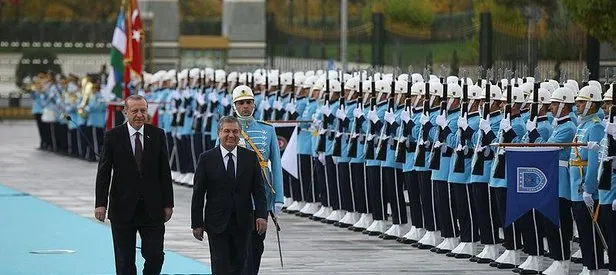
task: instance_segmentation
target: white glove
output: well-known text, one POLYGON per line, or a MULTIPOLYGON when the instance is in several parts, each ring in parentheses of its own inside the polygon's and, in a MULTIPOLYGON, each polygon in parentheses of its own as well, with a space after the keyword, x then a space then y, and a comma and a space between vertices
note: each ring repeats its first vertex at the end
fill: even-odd
POLYGON ((386 111, 384 115, 384 120, 390 124, 393 124, 395 121, 395 114, 393 112, 387 111, 386 111))
POLYGON ((331 109, 326 105, 322 105, 320 109, 320 113, 327 117, 328 116, 331 114, 331 109))
POLYGON ((588 143, 587 141, 587 145, 586 148, 591 151, 598 151, 602 148, 601 147, 597 142, 589 141, 588 143))
POLYGON ((346 118, 346 113, 343 108, 339 108, 336 113, 336 117, 341 120, 345 120, 346 118))
POLYGON ((180 133, 176 133, 176 135, 175 135, 177 139, 181 139, 182 135, 180 133))
POLYGON ((183 107, 180 107, 178 111, 180 112, 178 113, 183 113, 187 110, 183 107))
POLYGON ((204 105, 205 103, 205 98, 204 94, 199 94, 201 95, 198 95, 196 99, 199 105, 204 105))
POLYGON ((218 97, 217 93, 213 92, 210 92, 208 95, 208 100, 214 103, 216 103, 218 101, 218 97))
POLYGON ((605 132, 606 133, 610 135, 612 135, 612 137, 616 138, 616 123, 608 123, 610 122, 606 123, 605 132))
POLYGON ((447 125, 447 119, 445 115, 441 114, 436 117, 436 124, 440 126, 441 128, 445 128, 447 125))
POLYGON ((368 113, 368 114, 367 118, 373 123, 377 123, 379 119, 376 111, 372 110, 371 109, 368 113))
POLYGON ((283 107, 281 102, 280 100, 276 100, 273 105, 274 109, 276 109, 278 111, 282 110, 283 107))
POLYGON ((583 193, 583 199, 587 207, 592 208, 594 205, 594 201, 591 194, 584 192, 583 193))
POLYGON ((616 198, 612 203, 612 210, 615 211, 616 211, 616 198))
POLYGON ((326 165, 325 157, 323 153, 319 153, 318 158, 318 159, 321 163, 322 165, 326 165))
POLYGON ((437 140, 436 142, 435 142, 433 147, 436 148, 440 148, 442 144, 441 142, 437 140))
POLYGON ((460 116, 457 123, 459 128, 463 129, 461 130, 466 130, 468 127, 468 121, 466 117, 467 116, 460 116))
POLYGON ((461 145, 461 144, 458 144, 456 148, 456 151, 464 151, 465 148, 463 147, 466 147, 461 145))
POLYGON ((286 106, 285 110, 291 114, 295 113, 296 112, 296 108, 295 104, 291 103, 287 103, 286 106))
POLYGON ((410 113, 409 111, 405 109, 405 110, 402 111, 400 115, 401 120, 405 123, 408 123, 409 122, 411 118, 410 113))
POLYGON ((481 152, 486 148, 485 146, 477 145, 476 145, 474 149, 474 152, 477 153, 481 152))
POLYGON ((481 118, 479 122, 479 127, 483 132, 485 134, 491 131, 491 125, 489 119, 485 119, 481 118))
POLYGON ((424 113, 422 113, 420 120, 421 125, 425 125, 426 123, 430 121, 430 117, 424 113))
POLYGON ((363 115, 363 110, 362 112, 361 108, 355 108, 353 111, 353 116, 358 119, 362 117, 363 115))
POLYGON ((338 157, 332 157, 332 160, 335 165, 339 164, 338 163, 338 157))
POLYGON ((506 119, 502 119, 500 123, 500 129, 506 132, 510 130, 512 128, 510 120, 505 118, 506 119))
POLYGON ((261 104, 261 107, 262 105, 264 110, 269 110, 271 107, 269 101, 270 100, 265 99, 267 100, 263 100, 261 104))
POLYGON ((532 120, 529 119, 526 123, 526 128, 528 132, 531 132, 536 129, 537 125, 536 120, 536 118, 532 120))
POLYGON ((274 206, 273 213, 276 217, 280 214, 283 207, 283 203, 278 203, 277 201, 274 206))
POLYGON ((225 107, 229 105, 230 103, 229 99, 225 96, 221 101, 222 105, 225 106, 225 107))

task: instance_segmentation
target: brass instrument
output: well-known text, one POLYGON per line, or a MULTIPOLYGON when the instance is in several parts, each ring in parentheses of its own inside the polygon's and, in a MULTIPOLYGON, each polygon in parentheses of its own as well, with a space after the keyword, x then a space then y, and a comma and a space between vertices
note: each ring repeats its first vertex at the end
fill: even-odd
POLYGON ((88 115, 85 109, 88 105, 91 98, 93 94, 92 89, 93 91, 93 83, 89 81, 88 77, 84 77, 81 82, 82 92, 81 91, 82 97, 82 99, 78 108, 78 113, 81 117, 85 119, 88 115))

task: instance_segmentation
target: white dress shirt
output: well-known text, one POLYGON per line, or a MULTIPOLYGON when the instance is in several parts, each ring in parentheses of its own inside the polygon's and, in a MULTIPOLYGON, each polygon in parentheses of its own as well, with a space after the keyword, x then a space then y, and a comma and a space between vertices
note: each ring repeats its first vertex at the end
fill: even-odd
POLYGON ((134 129, 129 123, 126 123, 128 128, 129 138, 133 152, 134 154, 135 150, 135 133, 139 132, 140 134, 139 138, 141 142, 142 146, 142 152, 144 148, 144 126, 140 127, 140 129, 138 130, 134 129))
MULTIPOLYGON (((222 146, 220 146, 221 151, 223 159, 225 170, 227 169, 228 160, 228 156, 227 155, 229 152, 227 149, 222 146)), ((232 153, 235 169, 235 174, 237 178, 237 169, 238 165, 237 160, 237 146, 231 151, 229 151, 232 153)))

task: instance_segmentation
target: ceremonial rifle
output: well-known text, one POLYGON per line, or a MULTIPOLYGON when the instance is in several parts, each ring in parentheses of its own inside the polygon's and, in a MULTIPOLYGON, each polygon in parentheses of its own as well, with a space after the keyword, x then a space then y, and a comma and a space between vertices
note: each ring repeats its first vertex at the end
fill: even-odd
MULTIPOLYGON (((364 148, 365 152, 365 159, 370 160, 374 160, 375 158, 374 150, 375 144, 374 137, 376 133, 376 129, 378 126, 378 121, 375 123, 369 120, 369 131, 368 129, 369 135, 366 140, 364 148)), ((377 104, 376 99, 376 91, 375 78, 373 74, 371 85, 371 95, 370 110, 376 112, 377 108, 376 107, 377 104)))
MULTIPOLYGON (((500 179, 505 179, 505 157, 503 148, 498 148, 499 152, 497 155, 495 169, 493 177, 500 179)), ((513 87, 511 81, 508 81, 507 90, 507 95, 506 97, 507 103, 505 107, 505 113, 504 115, 505 119, 511 120, 512 98, 512 89, 513 87)), ((499 143, 510 143, 515 136, 506 136, 506 132, 502 129, 500 129, 500 136, 499 143)), ((507 79, 510 79, 511 72, 507 72, 507 79)), ((510 129, 511 132, 513 129, 510 129)))
MULTIPOLYGON (((361 135, 362 125, 365 119, 363 115, 358 118, 354 117, 353 120, 353 124, 351 132, 351 135, 349 139, 348 151, 347 155, 352 158, 357 157, 358 143, 361 135)), ((357 103, 357 109, 363 111, 363 78, 362 71, 360 71, 359 76, 360 81, 358 87, 359 87, 357 103)))
MULTIPOLYGON (((429 140, 429 132, 432 126, 429 120, 424 124, 420 125, 420 131, 419 142, 417 143, 417 147, 415 151, 415 161, 414 166, 421 167, 426 167, 425 158, 427 149, 430 148, 431 144, 429 140)), ((423 111, 425 116, 430 116, 430 92, 429 75, 429 71, 427 68, 424 72, 425 90, 424 103, 424 107, 423 111)))
POLYGON ((204 77, 199 72, 198 83, 198 92, 197 97, 202 98, 203 100, 203 104, 198 104, 201 102, 197 101, 197 107, 196 105, 197 110, 196 113, 195 118, 193 121, 193 130, 197 133, 201 133, 201 130, 203 126, 203 119, 204 121, 203 114, 205 113, 207 106, 207 101, 205 101, 205 86, 203 82, 204 77))
MULTIPOLYGON (((487 133, 484 133, 483 130, 478 130, 480 131, 477 143, 476 144, 475 157, 475 161, 473 165, 472 174, 475 175, 483 175, 484 171, 485 159, 493 159, 492 151, 488 146, 495 137, 491 130, 487 133)), ((491 82, 493 71, 492 69, 489 69, 486 74, 487 82, 485 89, 485 96, 483 109, 482 118, 489 121, 490 117, 491 104, 491 82)))
MULTIPOLYGON (((282 104, 282 100, 281 100, 283 87, 281 81, 281 72, 279 72, 278 75, 278 88, 276 92, 275 102, 274 104, 278 103, 281 104, 282 104)), ((274 107, 272 120, 276 121, 277 120, 282 120, 282 116, 283 114, 282 109, 279 110, 274 107)))
MULTIPOLYGON (((387 152, 388 150, 387 145, 389 145, 393 138, 392 133, 393 135, 393 129, 395 129, 395 121, 391 124, 384 120, 385 127, 382 128, 378 144, 377 145, 376 159, 381 161, 385 161, 387 156, 387 152)), ((390 91, 390 95, 388 99, 388 108, 387 106, 389 112, 394 113, 395 103, 395 95, 394 91, 395 85, 395 76, 392 76, 392 79, 390 91)))
MULTIPOLYGON (((342 136, 347 123, 348 123, 348 119, 344 118, 344 119, 337 118, 337 129, 335 135, 333 146, 333 151, 332 155, 339 158, 342 154, 342 136)), ((345 111, 345 105, 344 82, 342 73, 340 73, 341 77, 341 89, 338 109, 345 111)))
MULTIPOLYGON (((295 79, 295 74, 296 73, 292 72, 291 91, 289 97, 289 103, 290 103, 294 105, 296 104, 296 97, 295 92, 296 94, 295 79)), ((287 111, 287 120, 296 120, 299 115, 296 110, 295 112, 291 113, 287 111)))
MULTIPOLYGON (((329 125, 329 119, 330 119, 328 115, 322 114, 322 118, 321 129, 319 132, 319 136, 317 144, 317 152, 322 153, 324 153, 326 149, 326 141, 328 137, 327 133, 329 125)), ((328 109, 329 107, 329 91, 330 93, 329 86, 329 74, 327 69, 326 76, 326 86, 324 98, 324 103, 323 103, 328 109)))
MULTIPOLYGON (((465 159, 468 151, 467 144, 473 133, 473 132, 469 125, 466 130, 458 126, 458 136, 462 150, 456 152, 457 157, 454 165, 454 172, 459 173, 465 173, 465 159)), ((468 82, 466 77, 463 77, 462 95, 462 99, 461 110, 460 116, 467 118, 469 106, 468 101, 468 82)))
MULTIPOLYGON (((446 151, 446 137, 452 132, 447 125, 443 128, 437 127, 438 132, 437 139, 441 145, 439 147, 433 146, 431 152, 429 163, 429 168, 435 170, 440 169, 441 157, 444 151, 442 146, 445 146, 446 151)), ((443 94, 442 99, 440 105, 440 114, 445 116, 445 119, 447 119, 448 105, 448 86, 446 82, 442 76, 441 78, 441 82, 443 86, 443 94)))
POLYGON ((412 147, 410 143, 411 138, 412 134, 412 128, 414 127, 413 116, 412 92, 412 81, 411 77, 412 71, 412 67, 409 66, 409 73, 408 71, 409 79, 407 82, 407 92, 405 100, 405 111, 409 112, 411 118, 406 122, 402 120, 402 128, 399 132, 399 135, 397 139, 395 150, 395 161, 398 163, 405 163, 407 150, 411 150, 412 147))

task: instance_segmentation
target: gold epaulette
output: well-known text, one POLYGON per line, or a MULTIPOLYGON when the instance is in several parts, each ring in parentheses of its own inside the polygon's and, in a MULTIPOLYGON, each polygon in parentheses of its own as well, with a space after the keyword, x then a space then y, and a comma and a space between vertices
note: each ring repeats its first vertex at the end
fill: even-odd
POLYGON ((577 160, 571 160, 569 163, 570 166, 581 167, 585 167, 589 164, 588 163, 587 161, 577 160))
POLYGON ((594 116, 593 119, 593 123, 597 123, 601 120, 596 116, 594 116))

